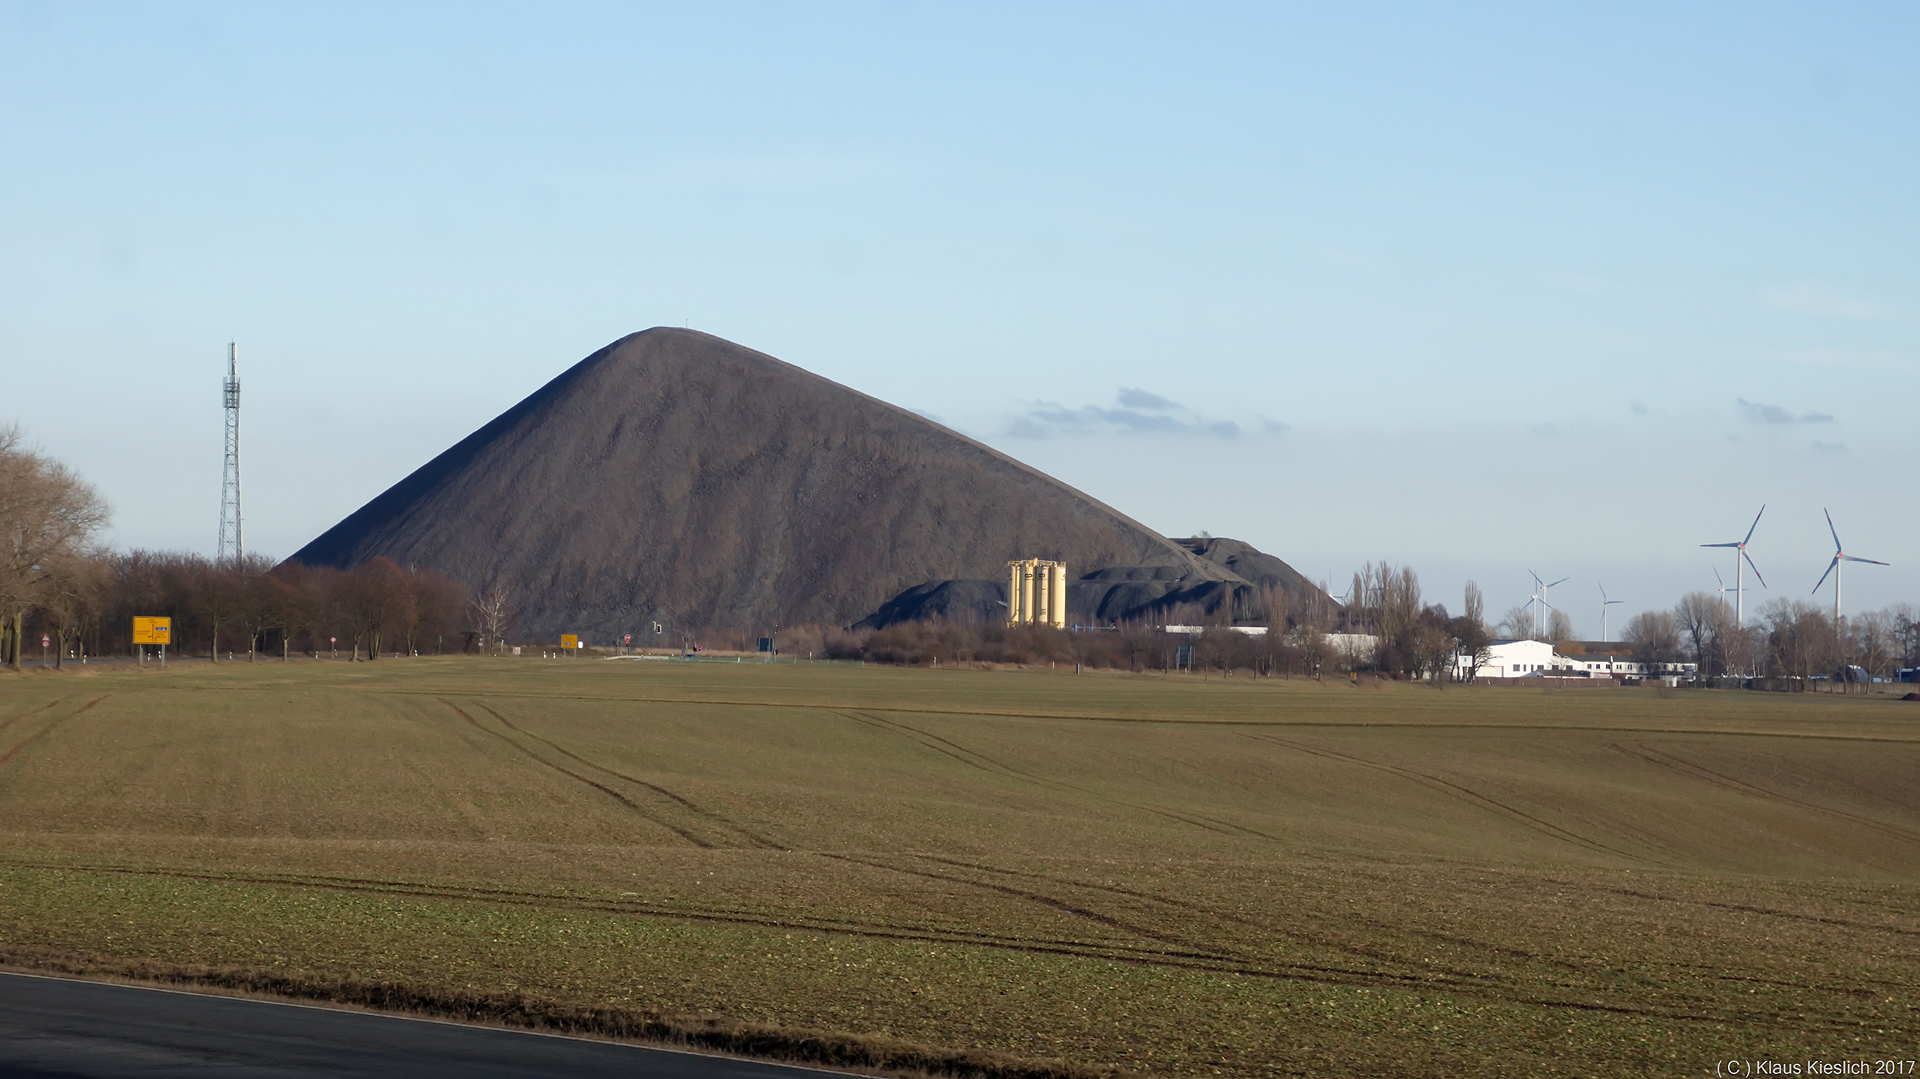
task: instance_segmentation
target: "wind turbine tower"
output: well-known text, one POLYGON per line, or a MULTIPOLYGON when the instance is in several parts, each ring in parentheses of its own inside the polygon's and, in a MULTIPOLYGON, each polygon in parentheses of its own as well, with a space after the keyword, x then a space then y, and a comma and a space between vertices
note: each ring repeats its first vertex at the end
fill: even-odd
POLYGON ((1735 562, 1736 570, 1736 624, 1744 629, 1743 597, 1744 591, 1742 562, 1754 569, 1757 578, 1764 588, 1764 578, 1753 563, 1747 551, 1747 547, 1757 526, 1758 521, 1764 513, 1764 503, 1743 540, 1735 542, 1703 544, 1702 547, 1736 548, 1735 562))
POLYGON ((229 368, 224 383, 225 445, 220 526, 216 563, 239 567, 243 553, 240 494, 239 444, 240 382, 237 376, 237 347, 229 343, 229 368))
POLYGON ((1545 583, 1536 572, 1529 569, 1529 573, 1536 582, 1536 590, 1531 602, 1535 604, 1533 623, 1533 637, 1538 638, 1541 632, 1542 610, 1553 609, 1546 599, 1547 590, 1567 581, 1571 577, 1564 577, 1552 583, 1545 583))
POLYGON ((1815 594, 1828 575, 1833 575, 1835 582, 1835 592, 1833 625, 1837 633, 1840 626, 1842 597, 1841 580, 1842 563, 1848 561, 1861 562, 1885 566, 1890 563, 1845 554, 1843 550, 1829 512, 1824 510, 1836 545, 1836 551, 1827 571, 1813 589, 1815 594))
POLYGON ((1608 607, 1625 602, 1612 600, 1607 595, 1603 586, 1598 586, 1603 598, 1602 615, 1602 631, 1601 640, 1604 644, 1609 639, 1607 629, 1608 607))

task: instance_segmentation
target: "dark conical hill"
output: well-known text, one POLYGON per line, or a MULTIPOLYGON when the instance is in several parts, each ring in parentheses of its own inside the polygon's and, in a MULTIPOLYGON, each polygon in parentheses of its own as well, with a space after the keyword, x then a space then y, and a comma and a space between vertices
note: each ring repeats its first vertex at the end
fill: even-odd
POLYGON ((769 629, 776 624, 849 624, 919 582, 956 578, 1003 579, 1009 557, 1064 559, 1074 576, 1101 566, 1167 566, 1201 579, 1237 577, 1071 487, 945 427, 755 351, 694 331, 658 327, 622 339, 585 359, 340 522, 292 557, 308 564, 348 567, 379 555, 440 571, 476 589, 504 585, 519 609, 516 636, 579 632, 600 643, 658 620, 671 627, 769 629))

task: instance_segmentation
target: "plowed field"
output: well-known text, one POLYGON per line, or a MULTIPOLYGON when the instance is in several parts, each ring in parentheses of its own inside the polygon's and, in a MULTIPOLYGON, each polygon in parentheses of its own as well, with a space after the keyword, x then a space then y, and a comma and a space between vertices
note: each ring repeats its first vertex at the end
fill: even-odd
POLYGON ((0 677, 0 956, 12 963, 262 985, 383 987, 418 1005, 485 998, 764 1032, 767 1051, 799 1053, 824 1034, 899 1062, 901 1045, 971 1051, 1008 1068, 1230 1075, 1714 1075, 1716 1061, 1910 1059, 1920 1046, 1920 705, 1892 700, 1715 692, 1365 686, 1297 681, 708 663, 447 659, 88 670, 0 677))

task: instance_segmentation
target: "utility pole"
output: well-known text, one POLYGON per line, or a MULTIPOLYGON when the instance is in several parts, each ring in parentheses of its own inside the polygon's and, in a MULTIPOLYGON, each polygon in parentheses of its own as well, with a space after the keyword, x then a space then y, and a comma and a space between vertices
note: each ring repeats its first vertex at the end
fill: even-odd
POLYGON ((229 368, 224 384, 225 429, 226 433, 220 527, 216 564, 227 564, 239 568, 243 555, 239 453, 240 382, 237 376, 237 347, 230 342, 229 368))

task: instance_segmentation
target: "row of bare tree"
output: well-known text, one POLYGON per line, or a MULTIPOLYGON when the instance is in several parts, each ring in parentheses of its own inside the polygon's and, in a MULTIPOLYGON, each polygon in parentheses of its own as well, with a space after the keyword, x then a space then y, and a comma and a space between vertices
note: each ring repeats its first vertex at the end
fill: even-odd
POLYGON ((89 575, 80 564, 90 560, 92 536, 107 523, 108 507, 96 492, 63 464, 25 450, 18 427, 0 427, 0 662, 17 670, 28 640, 27 615, 38 608, 63 604, 76 581, 89 575))
POLYGON ((365 657, 469 647, 503 640, 511 613, 504 593, 496 591, 470 601, 463 587, 430 570, 413 570, 379 557, 348 571, 291 564, 276 568, 270 559, 255 557, 221 564, 190 553, 105 550, 93 541, 109 517, 104 499, 65 465, 25 449, 17 427, 0 427, 0 662, 15 669, 37 650, 58 664, 72 657, 128 654, 134 616, 168 617, 175 653, 256 657, 263 649, 365 657))
POLYGON ((239 563, 216 563, 193 553, 139 551, 98 552, 68 560, 46 576, 47 586, 22 620, 28 642, 37 634, 49 642, 48 657, 58 663, 73 657, 130 654, 133 617, 162 616, 170 620, 175 654, 255 658, 263 652, 343 655, 349 659, 373 659, 385 654, 412 654, 473 646, 466 589, 432 571, 410 571, 379 557, 349 571, 289 564, 276 569, 270 560, 252 555, 239 563))
MULTIPOLYGON (((1342 633, 1371 636, 1377 641, 1371 648, 1346 647, 1342 665, 1350 669, 1370 669, 1392 677, 1417 677, 1441 685, 1462 675, 1470 682, 1488 657, 1494 634, 1486 621, 1482 591, 1470 580, 1464 587, 1461 614, 1451 615, 1444 604, 1425 604, 1416 571, 1384 561, 1365 565, 1352 579, 1339 629, 1342 633)), ((1294 634, 1298 638, 1303 627, 1296 624, 1294 634)), ((1318 627, 1304 627, 1317 633, 1318 627)))
POLYGON ((1845 673, 1855 666, 1867 677, 1893 677, 1899 669, 1920 667, 1920 622, 1909 604, 1842 618, 1837 625, 1824 608, 1804 601, 1774 599, 1762 607, 1755 624, 1739 627, 1733 607, 1715 593, 1697 592, 1686 595, 1671 611, 1646 611, 1631 618, 1622 636, 1640 662, 1663 665, 1692 661, 1703 678, 1758 676, 1802 686, 1816 678, 1845 673))

